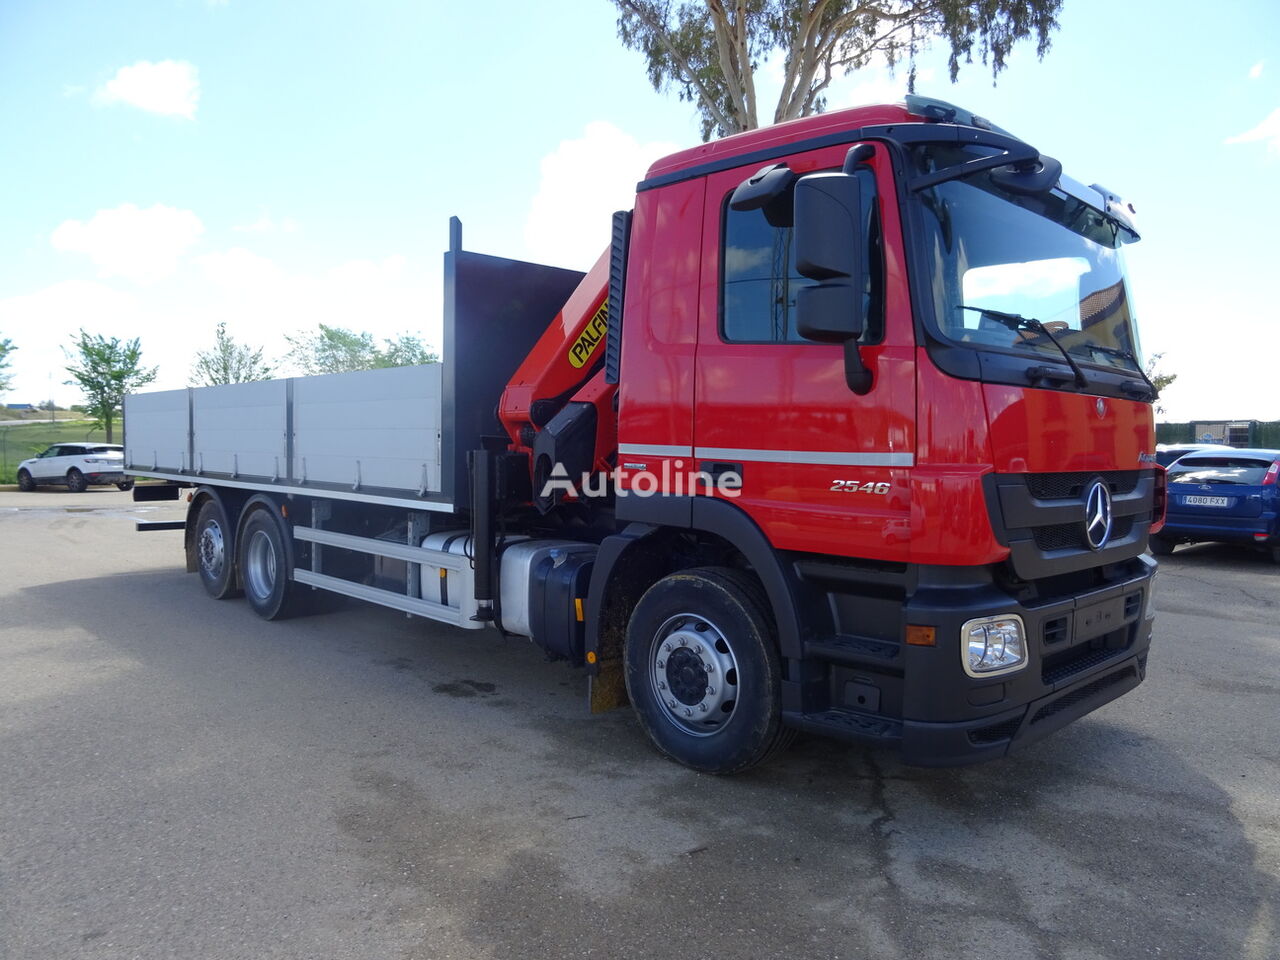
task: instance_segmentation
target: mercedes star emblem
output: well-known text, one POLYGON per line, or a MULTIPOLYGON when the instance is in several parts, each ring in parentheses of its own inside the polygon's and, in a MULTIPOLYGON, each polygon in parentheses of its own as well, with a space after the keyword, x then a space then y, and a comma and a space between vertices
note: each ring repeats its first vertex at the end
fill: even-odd
POLYGON ((1107 543, 1112 531, 1113 519, 1111 494, 1108 486, 1101 478, 1094 480, 1088 488, 1085 499, 1085 537, 1090 548, 1095 551, 1101 550, 1107 543))

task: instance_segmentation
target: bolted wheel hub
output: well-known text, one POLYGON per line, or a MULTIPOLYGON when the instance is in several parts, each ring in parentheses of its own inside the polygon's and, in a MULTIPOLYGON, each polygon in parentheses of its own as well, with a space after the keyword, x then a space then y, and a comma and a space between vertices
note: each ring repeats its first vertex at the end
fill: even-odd
POLYGON ((200 564, 210 577, 216 578, 220 575, 224 560, 224 541, 219 524, 211 523, 204 527, 199 536, 198 549, 200 564))
POLYGON ((701 659, 687 647, 678 647, 666 659, 666 674, 669 688, 678 701, 686 705, 697 705, 703 700, 709 675, 703 666, 701 659))
POLYGON ((680 614, 666 620, 653 637, 650 653, 650 671, 654 694, 665 717, 684 732, 696 736, 710 736, 722 730, 733 714, 737 702, 738 666, 729 638, 712 622, 693 614, 680 614))

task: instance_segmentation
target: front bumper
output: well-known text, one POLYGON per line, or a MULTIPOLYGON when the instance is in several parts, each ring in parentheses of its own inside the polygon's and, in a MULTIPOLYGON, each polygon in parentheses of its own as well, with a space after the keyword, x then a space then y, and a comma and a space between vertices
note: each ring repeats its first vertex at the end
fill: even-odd
POLYGON ((953 571, 952 582, 920 587, 905 605, 902 624, 934 626, 935 646, 898 646, 890 659, 881 649, 884 670, 838 649, 827 650, 819 709, 792 713, 786 717, 793 726, 845 739, 897 748, 906 763, 927 766, 961 765, 995 758, 1032 743, 1133 689, 1144 679, 1152 631, 1149 596, 1156 565, 1149 557, 1139 556, 1114 566, 1106 583, 1055 598, 1028 598, 1022 602, 974 569, 972 582, 965 584, 963 571, 953 571), (999 677, 975 678, 966 675, 961 662, 960 629, 967 620, 1010 613, 1021 617, 1027 633, 1028 661, 1025 667, 999 677))

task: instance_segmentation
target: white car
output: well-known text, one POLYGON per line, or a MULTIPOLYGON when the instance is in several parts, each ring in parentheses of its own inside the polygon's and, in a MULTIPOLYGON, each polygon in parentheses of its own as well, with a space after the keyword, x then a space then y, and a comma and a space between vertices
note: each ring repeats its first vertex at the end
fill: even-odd
POLYGON ((17 472, 18 487, 23 491, 31 491, 41 485, 64 485, 72 492, 82 492, 90 485, 115 484, 120 490, 129 490, 134 480, 123 473, 123 449, 122 445, 87 442, 73 442, 52 445, 38 456, 21 462, 17 472))

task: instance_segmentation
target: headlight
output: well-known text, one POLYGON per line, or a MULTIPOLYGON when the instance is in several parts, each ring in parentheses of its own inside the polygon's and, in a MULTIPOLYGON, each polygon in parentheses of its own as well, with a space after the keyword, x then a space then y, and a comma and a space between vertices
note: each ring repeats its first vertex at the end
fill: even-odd
POLYGON ((963 667, 968 675, 977 678, 999 675, 1016 670, 1027 664, 1027 649, 1023 622, 1017 614, 976 619, 966 622, 961 629, 961 650, 963 667))

